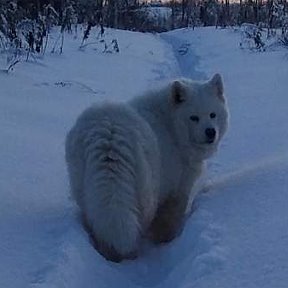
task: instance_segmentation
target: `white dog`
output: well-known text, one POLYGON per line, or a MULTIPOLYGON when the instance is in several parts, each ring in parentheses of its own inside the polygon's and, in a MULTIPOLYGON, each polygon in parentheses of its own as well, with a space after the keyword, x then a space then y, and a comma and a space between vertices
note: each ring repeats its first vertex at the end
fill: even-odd
POLYGON ((219 142, 227 128, 228 115, 221 76, 217 73, 210 81, 202 83, 186 79, 177 80, 156 91, 149 92, 125 104, 106 104, 91 106, 81 115, 67 137, 66 144, 66 158, 70 179, 72 194, 80 207, 88 229, 93 237, 98 250, 107 260, 118 261, 136 256, 141 236, 149 236, 158 243, 172 240, 178 233, 185 215, 188 199, 194 197, 192 188, 195 181, 201 173, 203 162, 215 152, 219 142))

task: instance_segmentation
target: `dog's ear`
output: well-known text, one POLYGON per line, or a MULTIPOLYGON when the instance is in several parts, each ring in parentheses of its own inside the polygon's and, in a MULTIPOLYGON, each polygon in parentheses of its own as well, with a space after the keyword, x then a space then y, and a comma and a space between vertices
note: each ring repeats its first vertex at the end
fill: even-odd
POLYGON ((225 102, 224 91, 223 81, 221 75, 217 73, 217 74, 214 75, 209 82, 209 83, 213 88, 215 92, 217 97, 224 102, 225 102))
POLYGON ((174 80, 171 86, 171 101, 174 105, 178 105, 184 102, 185 102, 185 90, 183 86, 183 83, 179 80, 174 80))

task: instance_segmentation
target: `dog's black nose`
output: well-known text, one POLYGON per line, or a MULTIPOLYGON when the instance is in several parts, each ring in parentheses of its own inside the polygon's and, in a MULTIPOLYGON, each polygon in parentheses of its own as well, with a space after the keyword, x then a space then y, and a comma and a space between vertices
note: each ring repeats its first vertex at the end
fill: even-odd
POLYGON ((216 130, 213 128, 207 128, 205 131, 206 137, 207 135, 208 140, 214 140, 216 135, 216 130))

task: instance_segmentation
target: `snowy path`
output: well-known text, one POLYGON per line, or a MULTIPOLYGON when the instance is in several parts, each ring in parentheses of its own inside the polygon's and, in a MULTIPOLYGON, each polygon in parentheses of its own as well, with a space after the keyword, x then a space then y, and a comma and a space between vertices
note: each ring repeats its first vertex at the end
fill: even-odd
POLYGON ((160 36, 122 31, 108 31, 108 37, 117 38, 121 51, 119 55, 98 53, 90 45, 85 52, 77 50, 80 40, 67 38, 64 53, 61 57, 48 55, 40 64, 24 63, 9 75, 0 74, 0 120, 1 126, 0 157, 0 287, 11 288, 35 287, 40 288, 95 288, 138 288, 142 287, 165 288, 207 287, 286 288, 288 280, 288 265, 286 260, 288 253, 288 208, 288 130, 285 126, 288 120, 287 105, 287 84, 288 66, 284 59, 285 52, 252 53, 238 49, 238 35, 229 30, 202 29, 173 31, 160 36), (64 137, 79 113, 94 101, 112 100, 122 101, 163 80, 179 75, 201 79, 209 78, 216 71, 223 74, 232 117, 229 132, 217 156, 209 162, 206 179, 209 191, 199 196, 195 204, 195 210, 189 219, 181 236, 167 245, 155 248, 145 242, 140 259, 116 264, 105 261, 91 246, 87 236, 77 219, 76 209, 68 198, 68 186, 64 160, 64 137))
MULTIPOLYGON (((198 208, 191 217, 191 232, 199 211, 205 211, 210 215, 209 226, 218 227, 220 233, 214 235, 209 234, 210 250, 194 260, 197 272, 188 272, 185 283, 190 283, 192 287, 287 287, 288 276, 288 265, 286 259, 288 252, 287 244, 288 236, 288 215, 287 211, 288 195, 288 145, 288 130, 281 125, 288 121, 287 110, 287 80, 288 70, 284 52, 253 53, 237 49, 239 38, 237 34, 227 30, 218 31, 213 28, 207 28, 205 32, 198 30, 194 32, 186 30, 169 33, 169 38, 181 47, 182 43, 194 43, 188 47, 193 50, 200 59, 198 69, 207 73, 209 77, 217 71, 224 75, 226 87, 226 92, 231 112, 231 122, 229 134, 223 144, 219 154, 210 162, 208 174, 210 179, 210 192, 198 198, 198 208)), ((185 63, 184 67, 189 67, 189 52, 184 55, 179 54, 181 61, 185 63)), ((190 73, 197 76, 192 68, 190 73)))

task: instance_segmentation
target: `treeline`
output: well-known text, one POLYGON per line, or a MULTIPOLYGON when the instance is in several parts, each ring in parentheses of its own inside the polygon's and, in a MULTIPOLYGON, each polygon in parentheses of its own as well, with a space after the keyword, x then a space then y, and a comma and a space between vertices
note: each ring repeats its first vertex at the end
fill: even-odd
POLYGON ((231 2, 228 0, 215 1, 217 0, 183 0, 181 1, 170 1, 170 6, 172 10, 172 28, 188 26, 197 26, 201 25, 206 26, 220 26, 222 27, 240 25, 244 23, 249 23, 259 25, 268 28, 279 28, 288 24, 288 4, 286 0, 270 0, 266 1, 260 0, 239 0, 239 2, 231 2))
POLYGON ((13 34, 13 25, 25 19, 42 22, 43 18, 48 21, 48 17, 51 25, 62 25, 67 22, 69 27, 73 24, 88 23, 93 26, 102 24, 108 27, 118 28, 122 29, 139 30, 143 29, 142 24, 146 22, 146 13, 141 10, 142 5, 136 0, 8 0, 0 0, 0 31, 4 34, 7 23, 13 34))
POLYGON ((240 2, 235 3, 228 0, 172 0, 163 4, 159 3, 150 6, 151 9, 158 5, 158 10, 170 8, 170 15, 164 15, 159 13, 158 17, 162 18, 160 22, 156 15, 152 16, 149 10, 149 4, 144 4, 138 0, 17 0, 0 0, 0 31, 4 34, 10 33, 11 38, 15 32, 15 25, 25 19, 41 22, 45 21, 48 29, 52 25, 63 25, 70 30, 72 25, 78 23, 90 23, 92 26, 99 25, 116 28, 143 31, 163 31, 175 28, 189 26, 197 26, 201 25, 206 26, 216 25, 223 26, 241 25, 243 23, 251 23, 265 25, 271 28, 282 27, 287 21, 288 7, 287 0, 239 0, 240 2))

